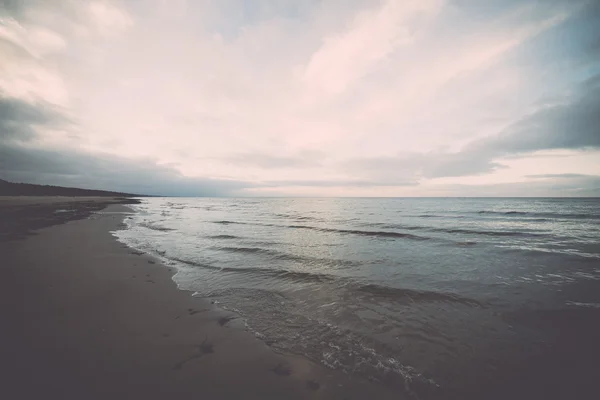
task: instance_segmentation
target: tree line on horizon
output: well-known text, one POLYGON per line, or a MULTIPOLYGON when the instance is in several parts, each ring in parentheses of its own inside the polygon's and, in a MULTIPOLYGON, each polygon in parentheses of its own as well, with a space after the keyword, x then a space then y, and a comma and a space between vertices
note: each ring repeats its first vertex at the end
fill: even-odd
POLYGON ((23 183, 15 183, 0 179, 0 196, 59 196, 80 197, 84 196, 97 197, 146 197, 143 195, 110 191, 67 187, 48 185, 43 185, 23 183))

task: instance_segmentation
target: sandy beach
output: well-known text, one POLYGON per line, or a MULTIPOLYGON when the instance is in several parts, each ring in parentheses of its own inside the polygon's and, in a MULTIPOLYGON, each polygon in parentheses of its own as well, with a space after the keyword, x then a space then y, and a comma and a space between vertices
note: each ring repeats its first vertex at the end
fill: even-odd
POLYGON ((148 256, 133 251, 115 240, 110 232, 117 229, 130 209, 121 203, 123 199, 5 198, 0 201, 4 234, 0 246, 0 307, 3 318, 0 345, 0 374, 2 398, 11 399, 57 398, 64 399, 156 399, 173 398, 232 399, 332 399, 398 398, 398 394, 381 384, 351 379, 341 372, 331 370, 300 357, 276 353, 244 328, 244 321, 235 314, 227 314, 205 300, 192 297, 192 293, 178 290, 171 278, 174 272, 148 256))

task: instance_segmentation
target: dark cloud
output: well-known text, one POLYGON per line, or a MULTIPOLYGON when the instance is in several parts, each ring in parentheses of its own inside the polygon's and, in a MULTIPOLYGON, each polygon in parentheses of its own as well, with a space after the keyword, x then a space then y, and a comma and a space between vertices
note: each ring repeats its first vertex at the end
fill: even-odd
POLYGON ((439 161, 428 161, 434 165, 437 164, 443 168, 425 168, 427 177, 457 176, 490 172, 500 167, 496 160, 500 158, 517 156, 544 150, 566 149, 571 150, 600 150, 600 73, 585 80, 573 88, 573 92, 558 101, 539 103, 535 111, 515 122, 498 135, 475 141, 458 153, 434 156, 439 161))
POLYGON ((440 196, 456 196, 456 194, 463 196, 504 197, 508 196, 521 197, 600 197, 600 176, 593 176, 591 175, 567 177, 566 174, 561 177, 551 178, 550 174, 546 179, 535 179, 524 182, 507 183, 483 185, 463 185, 459 184, 441 185, 437 185, 435 195, 440 196))
POLYGON ((435 160, 427 160, 424 167, 426 177, 446 177, 478 174, 490 172, 501 166, 495 160, 505 157, 510 157, 545 150, 567 149, 572 150, 600 149, 600 80, 595 75, 579 86, 579 91, 555 104, 539 104, 536 111, 515 122, 498 135, 482 139, 472 143, 458 153, 433 155, 435 160))
POLYGON ((485 174, 504 167, 498 160, 505 158, 512 158, 543 150, 567 149, 572 150, 600 150, 600 74, 588 79, 578 86, 573 94, 564 98, 559 102, 538 104, 537 110, 514 123, 497 135, 481 139, 471 143, 458 152, 437 152, 401 154, 393 157, 389 156, 353 159, 340 164, 340 168, 350 171, 362 177, 389 182, 400 181, 410 181, 420 178, 454 177, 485 174))
POLYGON ((86 2, 78 0, 54 0, 50 1, 46 0, 0 0, 0 16, 7 15, 21 21, 27 21, 36 17, 36 13, 31 13, 31 10, 39 11, 40 10, 46 11, 51 10, 61 19, 66 17, 71 20, 75 20, 82 7, 86 7, 86 2))
POLYGON ((31 1, 23 0, 0 0, 0 14, 16 15, 21 15, 26 7, 28 5, 32 3, 31 1))
MULTIPOLYGON (((568 75, 574 77, 585 77, 591 70, 597 73, 579 83, 572 85, 570 94, 552 101, 545 100, 538 103, 535 111, 515 122, 498 135, 475 141, 456 153, 428 153, 412 159, 418 159, 413 169, 415 174, 428 178, 465 176, 488 173, 502 167, 498 160, 504 158, 528 157, 535 151, 565 149, 573 150, 600 149, 600 51, 600 27, 597 22, 600 15, 600 2, 551 0, 543 5, 564 7, 568 10, 580 5, 584 5, 561 25, 535 38, 519 50, 520 64, 524 61, 527 52, 535 60, 544 64, 535 66, 541 74, 548 68, 558 68, 556 72, 561 79, 568 75)), ((501 1, 481 2, 470 0, 454 0, 457 6, 479 12, 483 15, 497 15, 500 11, 522 6, 522 1, 501 1)), ((542 14, 547 13, 550 6, 546 10, 536 9, 531 11, 542 14)))
POLYGON ((600 176, 593 175, 581 174, 566 173, 564 174, 543 174, 527 175, 526 178, 543 179, 574 179, 578 178, 583 179, 600 179, 600 176))
MULTIPOLYGON (((502 167, 501 159, 528 156, 539 150, 569 149, 573 150, 600 149, 600 73, 573 87, 570 95, 556 101, 539 102, 535 111, 515 122, 497 135, 474 141, 458 152, 439 151, 354 159, 337 165, 339 171, 352 178, 343 180, 279 180, 260 183, 183 177, 174 167, 157 165, 153 160, 131 160, 109 155, 90 154, 83 151, 39 148, 31 145, 39 127, 60 128, 73 123, 57 108, 45 103, 29 103, 22 100, 0 97, 0 177, 10 180, 126 191, 154 194, 219 196, 240 193, 246 188, 288 186, 317 187, 363 187, 416 185, 421 178, 456 177, 489 173, 502 167)), ((600 29, 597 23, 600 12, 600 1, 586 1, 588 5, 559 25, 531 39, 514 51, 515 61, 532 69, 539 68, 540 76, 560 78, 558 84, 563 87, 591 72, 600 70, 600 29)), ((600 186, 598 177, 574 174, 531 175, 527 183, 482 186, 477 189, 466 185, 448 186, 448 190, 467 195, 516 195, 520 193, 551 194, 553 190, 590 195, 600 186)), ((306 169, 330 166, 327 155, 319 152, 276 153, 244 152, 213 160, 245 168, 278 169, 306 169)), ((76 2, 62 2, 58 5, 44 0, 0 0, 0 16, 8 14, 27 27, 30 6, 61 8, 59 20, 51 25, 56 29, 64 20, 83 21, 76 2)), ((512 15, 514 10, 524 8, 521 0, 451 0, 454 10, 480 21, 494 20, 512 15)), ((583 4, 584 0, 548 0, 541 6, 528 8, 521 17, 509 18, 516 27, 525 19, 541 22, 561 9, 569 10, 572 4, 583 4)), ((186 126, 221 124, 228 119, 199 115, 175 115, 171 122, 186 126)), ((0 54, 20 60, 33 57, 21 43, 0 38, 0 54)), ((187 158, 194 158, 184 151, 180 155, 187 158)))
POLYGON ((596 37, 589 45, 587 48, 589 56, 590 61, 594 61, 594 62, 600 59, 600 37, 596 37))
POLYGON ((583 93, 567 103, 543 107, 512 125, 502 134, 490 140, 485 141, 478 144, 482 151, 486 149, 504 153, 516 153, 531 152, 539 150, 600 148, 600 86, 597 80, 595 85, 587 87, 583 93))
POLYGON ((165 166, 157 165, 153 160, 132 160, 110 155, 102 155, 66 150, 37 148, 15 143, 6 143, 0 146, 0 178, 10 181, 78 187, 140 193, 141 194, 182 196, 229 196, 242 189, 257 186, 252 183, 230 180, 222 180, 206 178, 192 178, 183 176, 175 169, 165 166))
POLYGON ((36 137, 36 126, 44 126, 57 128, 69 124, 69 119, 59 112, 57 108, 47 103, 40 103, 32 104, 16 98, 0 97, 0 141, 17 140, 26 141, 36 137))
MULTIPOLYGON (((600 74, 583 82, 573 94, 564 98, 559 102, 538 104, 537 110, 512 124, 499 134, 473 142, 461 151, 452 155, 459 166, 463 163, 470 163, 481 172, 488 172, 499 166, 493 164, 495 159, 545 150, 567 149, 572 150, 600 149, 600 74)), ((447 171, 433 176, 450 176, 457 169, 451 168, 447 171)))
POLYGON ((158 165, 152 160, 132 160, 106 154, 94 154, 83 151, 60 149, 52 149, 37 147, 32 140, 38 135, 36 128, 59 128, 72 123, 58 108, 46 103, 38 103, 32 104, 19 99, 2 97, 0 101, 0 178, 17 182, 58 185, 158 195, 197 196, 224 196, 234 194, 237 190, 256 186, 252 183, 230 180, 221 180, 206 178, 191 178, 185 177, 172 167, 158 165))
POLYGON ((484 1, 478 0, 450 0, 449 5, 467 14, 472 18, 479 20, 492 20, 504 16, 509 16, 518 21, 518 15, 522 18, 537 19, 542 19, 552 15, 558 10, 565 9, 569 10, 579 6, 586 6, 591 9, 590 4, 594 1, 586 0, 544 0, 535 7, 531 7, 533 2, 528 2, 521 0, 488 0, 484 1))

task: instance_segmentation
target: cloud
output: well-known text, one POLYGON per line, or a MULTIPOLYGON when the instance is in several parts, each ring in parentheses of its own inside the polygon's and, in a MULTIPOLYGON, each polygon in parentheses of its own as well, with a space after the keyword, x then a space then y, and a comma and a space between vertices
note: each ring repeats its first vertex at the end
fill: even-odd
POLYGON ((455 164, 445 165, 443 169, 434 171, 430 176, 451 176, 460 170, 460 166, 471 166, 464 172, 471 173, 476 172, 480 173, 492 171, 500 166, 493 161, 503 157, 536 152, 543 150, 566 149, 578 150, 593 149, 600 149, 600 133, 597 128, 600 124, 600 82, 597 75, 591 78, 578 87, 578 92, 568 94, 557 103, 548 105, 544 103, 538 104, 533 112, 510 125, 499 134, 472 142, 460 152, 449 156, 455 160, 455 164), (458 165, 459 169, 453 168, 458 165))
POLYGON ((261 182, 257 187, 310 187, 317 188, 321 187, 332 188, 338 188, 342 187, 351 188, 379 187, 392 186, 413 186, 418 183, 415 181, 387 181, 365 180, 358 180, 336 179, 334 180, 285 180, 261 182))
POLYGON ((215 179, 199 177, 191 178, 183 176, 178 170, 165 165, 161 165, 152 159, 134 159, 120 157, 105 153, 92 152, 68 147, 50 147, 39 144, 40 130, 55 129, 74 124, 59 108, 50 104, 40 102, 32 104, 15 98, 0 97, 0 178, 11 181, 99 189, 156 195, 193 196, 223 196, 234 195, 239 190, 256 186, 256 184, 229 179, 215 179))
POLYGON ((562 104, 548 105, 541 105, 534 112, 511 125, 499 136, 482 144, 484 147, 495 148, 500 152, 517 153, 549 149, 573 149, 600 148, 600 133, 597 128, 600 124, 600 85, 597 80, 598 76, 591 80, 590 85, 585 85, 581 92, 567 97, 562 104))
POLYGON ((541 179, 600 179, 600 176, 581 174, 574 174, 568 173, 566 174, 543 174, 527 175, 526 178, 541 179))
POLYGON ((52 105, 43 103, 31 104, 22 100, 12 98, 0 97, 0 142, 12 140, 27 141, 33 139, 37 134, 35 127, 40 125, 48 127, 59 127, 63 126, 69 122, 68 118, 61 113, 52 105))
POLYGON ((300 151, 295 154, 286 156, 254 152, 249 152, 236 154, 222 158, 225 162, 239 166, 244 167, 250 166, 265 169, 290 168, 308 168, 321 166, 324 156, 321 152, 315 151, 300 151))
POLYGON ((402 153, 396 156, 387 156, 367 158, 359 158, 347 160, 340 164, 340 168, 344 170, 350 170, 354 173, 367 179, 372 179, 379 182, 385 182, 389 185, 398 182, 401 187, 403 182, 413 182, 423 180, 427 178, 468 176, 487 173, 501 167, 498 163, 492 161, 485 155, 458 153, 436 152, 426 153, 402 153))
POLYGON ((386 0, 382 6, 373 10, 364 11, 355 17, 353 21, 345 32, 332 34, 323 40, 323 44, 311 57, 303 73, 302 79, 314 92, 314 96, 333 96, 343 93, 347 87, 370 72, 376 65, 395 51, 397 47, 410 43, 416 27, 425 22, 427 18, 434 14, 440 9, 442 2, 437 0, 411 0, 400 2, 392 0, 386 0))
POLYGON ((17 144, 5 144, 0 146, 0 178, 11 181, 121 191, 143 194, 174 196, 234 196, 239 190, 256 186, 252 183, 230 180, 205 178, 197 177, 193 178, 185 177, 174 168, 158 165, 155 160, 139 159, 128 159, 111 155, 61 149, 47 149, 17 144))
POLYGON ((457 152, 435 151, 424 153, 402 153, 396 156, 351 159, 344 163, 343 167, 361 171, 374 178, 382 176, 393 177, 399 174, 405 177, 426 178, 457 177, 484 174, 503 168, 502 159, 545 150, 566 149, 573 150, 600 149, 600 133, 597 129, 600 125, 600 84, 599 75, 591 78, 578 87, 578 92, 568 94, 558 102, 549 105, 545 103, 538 104, 533 112, 510 125, 498 134, 473 141, 457 152))
POLYGON ((600 176, 559 176, 543 178, 536 178, 522 182, 501 183, 477 185, 452 184, 444 185, 438 185, 433 188, 429 188, 429 195, 438 196, 456 196, 458 192, 461 196, 504 197, 502 196, 514 197, 600 197, 600 176))
POLYGON ((93 1, 88 4, 88 11, 95 26, 102 35, 113 35, 117 34, 121 31, 129 28, 133 25, 133 21, 126 11, 113 5, 106 1, 93 1))
MULTIPOLYGON (((491 186, 507 181, 562 181, 566 178, 527 178, 536 174, 597 174, 600 162, 589 155, 600 147, 595 126, 599 126, 600 38, 598 2, 550 0, 540 8, 535 1, 417 0, 356 0, 256 2, 214 1, 26 0, 8 2, 0 14, 0 144, 5 159, 0 172, 24 180, 85 183, 86 179, 122 190, 125 182, 141 189, 153 189, 145 180, 173 193, 261 193, 390 195, 430 191, 432 186, 455 182, 454 191, 471 190, 465 182, 489 182, 491 186), (561 166, 544 167, 540 152, 567 152, 569 159, 561 166), (121 176, 111 164, 129 171, 121 176)), ((512 192, 516 187, 496 186, 512 192)))
POLYGON ((68 101, 68 95, 62 78, 54 69, 44 63, 45 60, 52 57, 66 49, 66 43, 63 37, 56 32, 43 26, 30 26, 24 21, 10 17, 0 17, 0 97, 13 97, 30 102, 42 102, 60 105, 65 105, 68 101))

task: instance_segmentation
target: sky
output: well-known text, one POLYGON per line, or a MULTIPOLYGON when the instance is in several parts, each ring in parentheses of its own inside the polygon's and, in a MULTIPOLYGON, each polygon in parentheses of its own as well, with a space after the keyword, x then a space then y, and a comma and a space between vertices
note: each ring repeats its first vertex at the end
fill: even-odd
POLYGON ((197 196, 600 196, 600 2, 591 0, 186 0, 0 0, 0 180, 124 191, 143 194, 197 196))

